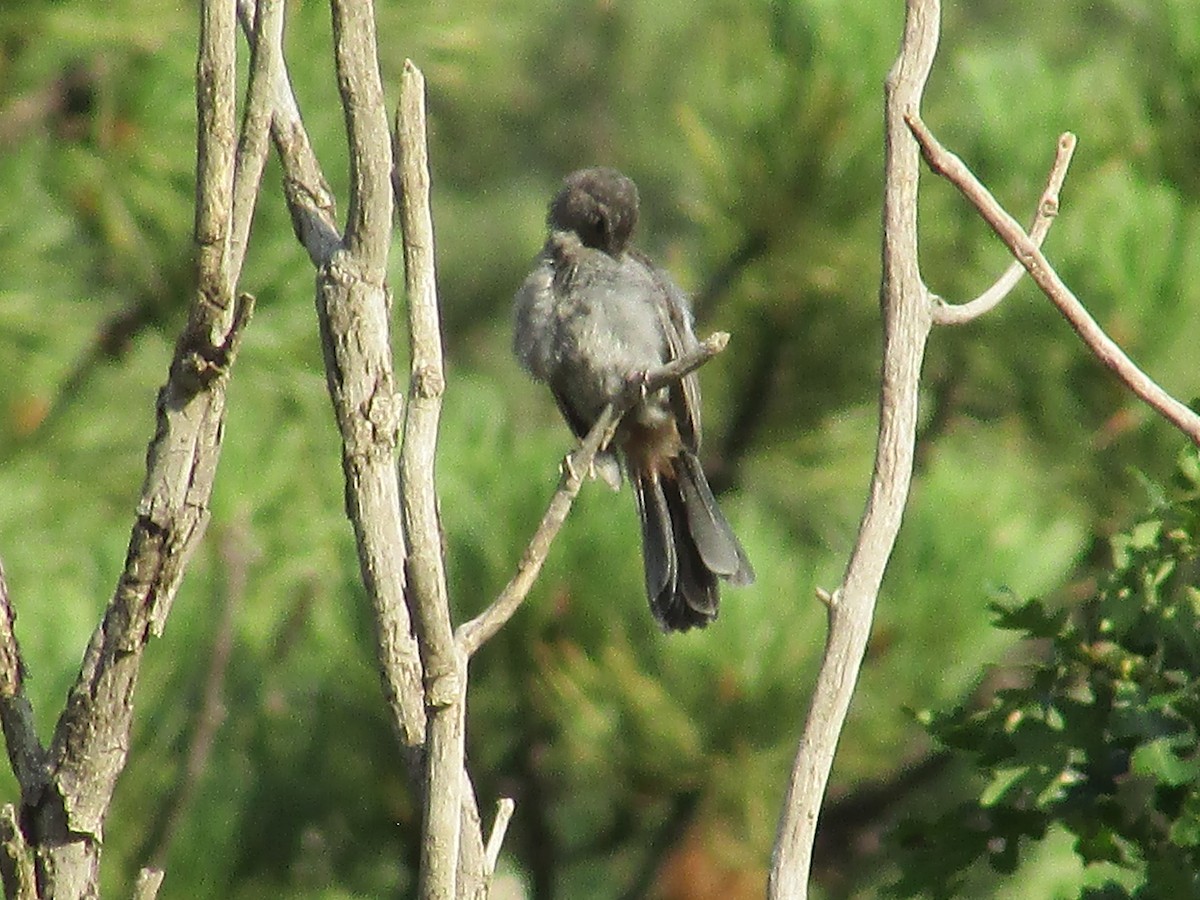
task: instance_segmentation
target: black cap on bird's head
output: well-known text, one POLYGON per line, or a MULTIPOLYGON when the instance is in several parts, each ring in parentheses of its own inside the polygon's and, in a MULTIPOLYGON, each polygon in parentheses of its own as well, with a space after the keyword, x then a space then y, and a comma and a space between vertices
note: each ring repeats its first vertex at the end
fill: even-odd
POLYGON ((600 250, 614 257, 619 257, 628 244, 637 220, 639 200, 638 191, 632 180, 613 168, 596 167, 575 171, 566 177, 561 188, 549 206, 547 221, 552 230, 574 232, 585 246, 600 250))

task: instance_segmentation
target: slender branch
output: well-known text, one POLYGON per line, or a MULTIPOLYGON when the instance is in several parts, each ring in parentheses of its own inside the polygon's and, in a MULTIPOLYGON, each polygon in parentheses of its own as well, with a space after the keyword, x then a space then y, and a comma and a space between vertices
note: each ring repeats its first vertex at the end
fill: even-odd
MULTIPOLYGON (((336 204, 305 130, 291 85, 285 62, 280 58, 270 85, 271 103, 271 133, 284 173, 284 191, 296 236, 316 266, 324 265, 342 242, 336 223, 336 204)), ((256 40, 256 0, 237 0, 239 20, 243 31, 252 42, 256 40)))
POLYGON ((197 169, 195 239, 198 249, 197 268, 202 296, 207 294, 206 303, 197 305, 197 311, 213 325, 222 317, 220 311, 230 309, 234 285, 231 252, 231 224, 236 145, 236 21, 232 3, 221 0, 205 0, 201 5, 201 46, 197 66, 197 169))
POLYGON ((272 115, 272 90, 282 66, 282 43, 284 16, 284 0, 260 0, 256 13, 247 98, 241 133, 236 155, 232 207, 231 257, 234 271, 240 270, 243 263, 267 153, 272 115))
POLYGON ((0 725, 2 725, 10 764, 20 786, 23 805, 32 806, 37 800, 48 778, 46 751, 37 734, 31 705, 24 691, 25 666, 15 634, 15 614, 11 605, 3 565, 0 563, 0 725))
POLYGON ((489 876, 494 873, 507 829, 515 808, 515 802, 512 798, 504 797, 497 802, 497 811, 486 847, 485 856, 489 876))
MULTIPOLYGON (((989 312, 1005 299, 1018 282, 1025 271, 1021 263, 1014 260, 994 284, 975 299, 963 304, 952 304, 935 297, 933 315, 935 325, 954 325, 967 323, 989 312)), ((1059 196, 1076 144, 1076 137, 1068 131, 1059 137, 1054 161, 1030 228, 1029 238, 1037 247, 1041 246, 1059 210, 1059 196)))
POLYGON ((411 374, 400 462, 405 495, 405 530, 409 543, 409 565, 411 594, 425 641, 436 645, 431 652, 437 655, 452 654, 448 601, 434 475, 437 435, 445 383, 436 283, 434 241, 430 204, 423 75, 410 61, 406 61, 401 82, 401 95, 396 115, 395 142, 397 165, 393 175, 404 239, 406 293, 409 317, 411 374))
POLYGON ((905 121, 920 144, 930 168, 954 184, 1007 246, 1092 352, 1138 396, 1186 435, 1195 445, 1200 446, 1200 416, 1170 395, 1139 368, 1103 330, 1062 280, 1030 237, 976 178, 959 158, 940 144, 919 117, 916 105, 905 110, 905 121))
POLYGON ((904 122, 904 111, 918 109, 938 44, 940 0, 908 0, 904 36, 899 56, 885 82, 885 177, 881 301, 884 323, 884 337, 879 430, 872 482, 856 543, 840 586, 831 594, 828 604, 829 632, 809 711, 789 782, 773 854, 768 893, 771 900, 806 898, 818 817, 837 746, 864 657, 880 585, 898 533, 912 477, 917 419, 920 369, 932 321, 932 301, 922 281, 918 263, 917 198, 920 164, 918 149, 904 122))
POLYGON ((343 244, 368 276, 382 282, 392 235, 391 147, 378 63, 373 4, 370 0, 332 0, 335 63, 349 143, 350 173, 350 195, 343 244))
POLYGON ((591 470, 595 455, 607 446, 622 416, 646 393, 652 393, 694 371, 723 350, 729 341, 728 333, 718 332, 711 335, 690 352, 655 370, 630 380, 624 395, 607 406, 580 445, 564 460, 559 485, 518 564, 516 573, 494 601, 481 613, 458 629, 457 642, 467 656, 471 656, 515 614, 536 581, 554 540, 562 526, 583 483, 583 476, 591 470))

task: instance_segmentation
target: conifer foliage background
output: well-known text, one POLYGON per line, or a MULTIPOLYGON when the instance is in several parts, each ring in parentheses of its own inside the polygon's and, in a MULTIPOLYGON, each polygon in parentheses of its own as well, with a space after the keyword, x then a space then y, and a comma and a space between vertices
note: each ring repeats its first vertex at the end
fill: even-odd
MULTIPOLYGON (((548 2, 483 0, 447 6, 383 0, 377 5, 385 81, 394 97, 403 58, 416 59, 428 77, 441 290, 450 368, 438 472, 455 600, 463 614, 478 609, 505 581, 552 488, 569 437, 543 390, 526 382, 508 353, 508 301, 541 243, 544 205, 564 172, 594 162, 622 167, 642 188, 641 242, 695 294, 701 330, 731 330, 732 348, 704 371, 707 463, 760 574, 754 589, 728 593, 720 620, 705 633, 666 640, 645 612, 631 499, 586 489, 528 606, 474 662, 467 751, 483 797, 510 792, 519 804, 501 866, 537 897, 760 896, 784 781, 825 629, 812 587, 835 582, 859 516, 875 427, 881 82, 897 43, 903 9, 869 0, 548 2)), ((312 310, 312 285, 277 192, 264 191, 242 285, 259 298, 233 383, 212 527, 142 680, 133 754, 106 831, 105 879, 121 892, 167 834, 165 897, 402 896, 411 884, 416 816, 380 705, 312 310), (233 620, 222 724, 189 803, 176 806, 222 609, 233 620)), ((10 0, 0 12, 0 548, 42 727, 49 729, 120 566, 160 385, 191 279, 195 16, 187 3, 10 0)), ((906 709, 971 702, 990 663, 1024 658, 1012 635, 993 627, 987 603, 1000 591, 1070 605, 1108 559, 1107 538, 1128 528, 1148 500, 1139 472, 1167 480, 1181 441, 1117 387, 1031 287, 1023 285, 998 313, 935 341, 926 364, 923 432, 915 493, 882 599, 867 667, 838 759, 818 873, 827 896, 870 896, 895 873, 879 841, 898 814, 950 804, 970 776, 939 758, 906 709)), ((1040 4, 1025 0, 950 3, 924 116, 1013 211, 1032 208, 1058 132, 1073 129, 1081 140, 1047 252, 1099 320, 1146 370, 1184 400, 1200 392, 1200 8, 1188 0, 1040 4)), ((922 197, 924 268, 934 290, 953 300, 973 296, 1005 265, 1004 253, 957 196, 931 179, 922 197)), ((289 4, 288 60, 307 124, 332 178, 345 178, 325 5, 289 4)), ((1070 895, 1082 876, 1065 840, 1050 840, 1023 862, 1022 896, 1070 895)), ((976 896, 1012 897, 1012 880, 978 870, 976 896)))

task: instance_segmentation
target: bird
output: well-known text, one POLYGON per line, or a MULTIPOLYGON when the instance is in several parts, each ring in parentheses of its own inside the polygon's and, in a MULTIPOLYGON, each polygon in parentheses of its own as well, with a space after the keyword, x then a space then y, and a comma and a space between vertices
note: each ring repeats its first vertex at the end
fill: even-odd
MULTIPOLYGON (((639 213, 639 193, 633 181, 612 167, 592 167, 569 173, 548 206, 546 242, 513 300, 513 351, 524 370, 549 388, 566 423, 577 438, 585 437, 610 402, 618 398, 631 381, 697 347, 690 300, 665 271, 630 243, 639 213)), ((756 575, 743 547, 717 503, 700 463, 701 403, 698 376, 693 372, 665 388, 643 395, 619 423, 610 449, 597 456, 594 474, 618 490, 626 473, 633 489, 640 526, 646 592, 652 614, 664 632, 707 627, 719 614, 719 581, 739 586, 752 584, 756 575)))

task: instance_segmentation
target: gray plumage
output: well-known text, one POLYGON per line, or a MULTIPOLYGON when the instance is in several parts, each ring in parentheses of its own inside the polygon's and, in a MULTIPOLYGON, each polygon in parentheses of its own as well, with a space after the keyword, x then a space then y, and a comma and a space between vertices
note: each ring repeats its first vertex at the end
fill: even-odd
MULTIPOLYGON (((547 242, 514 301, 514 352, 525 369, 548 385, 571 430, 582 438, 632 375, 655 369, 696 345, 690 306, 685 294, 643 254, 629 246, 638 211, 638 194, 633 182, 615 170, 595 167, 570 174, 549 206, 547 242)), ((615 489, 621 481, 618 455, 632 481, 641 524, 646 587, 651 609, 661 626, 671 631, 706 626, 718 613, 718 578, 740 586, 754 581, 753 568, 716 502, 697 458, 701 434, 699 384, 694 372, 668 388, 647 396, 625 416, 614 440, 615 451, 597 459, 596 470, 615 489)))

